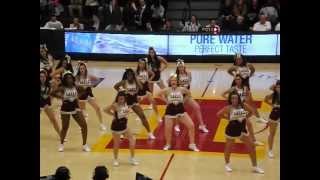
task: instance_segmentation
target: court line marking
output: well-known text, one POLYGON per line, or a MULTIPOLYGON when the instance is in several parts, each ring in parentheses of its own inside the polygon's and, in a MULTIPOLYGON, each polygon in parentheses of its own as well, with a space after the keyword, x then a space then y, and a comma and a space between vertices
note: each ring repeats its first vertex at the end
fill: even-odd
POLYGON ((168 169, 169 165, 170 165, 173 158, 175 154, 173 152, 172 155, 170 157, 169 161, 168 161, 164 170, 162 173, 161 178, 160 176, 160 180, 164 180, 163 179, 168 169))
POLYGON ((207 90, 211 83, 212 81, 213 83, 213 79, 218 69, 217 67, 216 67, 208 82, 206 88, 205 87, 204 91, 201 96, 202 98, 204 96, 207 90))

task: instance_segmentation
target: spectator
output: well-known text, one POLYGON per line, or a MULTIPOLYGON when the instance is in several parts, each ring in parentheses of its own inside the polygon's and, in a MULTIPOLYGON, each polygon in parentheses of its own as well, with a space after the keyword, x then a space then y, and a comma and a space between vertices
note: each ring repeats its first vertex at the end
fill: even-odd
POLYGON ((50 0, 52 5, 54 9, 54 13, 56 16, 60 16, 61 14, 62 12, 63 14, 64 10, 63 6, 60 2, 60 0, 50 0))
POLYGON ((191 20, 190 22, 186 22, 186 23, 182 31, 185 32, 198 32, 200 27, 201 27, 201 25, 198 21, 195 15, 193 15, 191 16, 191 20))
POLYGON ((259 17, 259 21, 255 23, 253 27, 253 31, 270 31, 271 29, 271 25, 270 21, 267 21, 267 16, 263 14, 262 13, 259 17))
POLYGON ((152 12, 149 6, 146 6, 145 1, 143 0, 139 0, 140 6, 138 12, 137 20, 136 22, 138 26, 138 29, 141 30, 145 31, 149 29, 150 29, 150 25, 149 24, 150 24, 152 12), (148 23, 148 27, 147 26, 148 23))
POLYGON ((173 32, 175 31, 175 29, 172 25, 171 21, 168 19, 166 20, 165 21, 165 22, 162 28, 161 29, 162 31, 173 32))
POLYGON ((100 19, 95 15, 93 15, 92 18, 92 27, 94 31, 98 31, 101 30, 100 27, 100 19))
POLYGON ((250 0, 248 7, 248 11, 246 17, 248 21, 249 26, 253 26, 255 22, 257 22, 259 18, 258 17, 260 9, 260 1, 256 0, 250 0))
POLYGON ((271 25, 275 25, 277 21, 278 15, 277 8, 276 10, 275 5, 272 0, 268 0, 266 4, 265 4, 263 8, 261 8, 260 13, 261 15, 261 13, 266 15, 271 23, 273 24, 271 25))
POLYGON ((218 25, 217 24, 215 20, 216 19, 211 19, 209 24, 208 24, 204 27, 212 29, 210 31, 214 33, 215 34, 219 34, 220 32, 220 26, 218 25))
POLYGON ((133 17, 135 17, 138 11, 134 2, 134 0, 129 0, 124 8, 123 12, 122 21, 123 19, 124 29, 126 31, 135 31, 136 29, 136 25, 135 21, 133 17))
POLYGON ((88 17, 92 17, 93 15, 97 15, 99 5, 98 0, 85 0, 84 12, 84 16, 88 18, 88 17))
POLYGON ((280 33, 280 22, 278 22, 278 23, 275 27, 275 31, 279 31, 280 33))
POLYGON ((164 16, 164 11, 165 11, 163 6, 161 5, 160 0, 155 0, 153 6, 152 4, 151 9, 153 13, 152 12, 151 24, 152 26, 155 31, 159 31, 161 27, 163 22, 162 20, 164 16))
POLYGON ((46 179, 49 180, 70 180, 70 172, 68 168, 64 166, 60 166, 62 167, 58 167, 54 175, 47 176, 46 179))
POLYGON ((97 166, 94 171, 93 180, 105 180, 109 178, 109 174, 107 168, 104 166, 97 166))
POLYGON ((80 23, 79 24, 79 19, 77 18, 73 18, 73 23, 71 23, 69 27, 70 29, 83 30, 84 29, 84 25, 80 23))
POLYGON ((232 12, 234 4, 232 0, 222 0, 222 5, 219 14, 219 21, 221 22, 222 26, 222 30, 225 31, 229 31, 233 21, 234 17, 232 14, 232 12))
POLYGON ((112 0, 112 1, 107 8, 105 14, 105 18, 106 26, 105 30, 110 31, 120 31, 121 29, 122 20, 122 16, 120 8, 117 3, 117 0, 112 0))
POLYGON ((245 0, 237 0, 237 1, 233 6, 233 14, 235 17, 240 16, 245 16, 247 13, 247 4, 243 1, 245 0))
POLYGON ((63 29, 63 26, 61 22, 57 20, 55 15, 52 15, 50 21, 47 22, 44 27, 47 28, 51 28, 61 30, 59 29, 63 29))
POLYGON ((76 16, 82 17, 83 16, 82 9, 83 0, 70 0, 70 4, 68 8, 69 8, 69 15, 73 17, 76 16), (77 12, 77 13, 75 16, 74 10, 78 11, 77 12))
POLYGON ((242 16, 238 16, 234 22, 233 20, 233 23, 231 27, 231 30, 234 31, 241 31, 239 32, 244 31, 248 31, 248 27, 245 22, 245 18, 242 16))
POLYGON ((63 14, 62 12, 63 17, 69 17, 70 15, 68 9, 70 4, 70 0, 59 0, 60 3, 63 8, 63 14))

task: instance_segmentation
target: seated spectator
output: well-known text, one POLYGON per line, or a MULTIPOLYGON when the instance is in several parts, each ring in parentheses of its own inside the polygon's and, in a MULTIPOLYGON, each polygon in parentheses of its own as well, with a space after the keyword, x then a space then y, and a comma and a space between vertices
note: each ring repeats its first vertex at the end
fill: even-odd
POLYGON ((243 1, 245 0, 237 0, 233 7, 233 16, 237 17, 238 16, 245 16, 247 13, 247 4, 243 1))
POLYGON ((139 4, 140 4, 137 15, 136 19, 136 23, 139 31, 140 30, 145 31, 149 29, 150 31, 150 25, 149 25, 151 21, 152 12, 149 6, 146 5, 144 0, 139 0, 139 4))
POLYGON ((191 20, 190 22, 186 22, 184 27, 182 31, 185 32, 198 32, 200 27, 201 27, 201 25, 198 21, 195 15, 193 15, 191 16, 191 20))
POLYGON ((211 19, 209 24, 208 24, 204 27, 209 28, 211 28, 210 32, 213 32, 215 34, 219 34, 220 32, 220 26, 218 25, 217 24, 215 20, 216 19, 211 19))
POLYGON ((219 14, 219 21, 221 22, 222 26, 221 25, 222 31, 229 31, 234 17, 232 14, 232 12, 234 4, 232 0, 222 0, 221 4, 222 2, 221 8, 219 14))
POLYGON ((248 31, 248 27, 246 23, 245 22, 245 18, 242 16, 238 16, 234 22, 233 20, 233 23, 231 27, 231 30, 234 31, 248 31))
POLYGON ((88 17, 92 17, 93 15, 97 15, 98 11, 99 4, 98 0, 85 0, 84 12, 84 16, 88 18, 88 17))
POLYGON ((175 29, 172 25, 171 21, 168 19, 166 20, 165 21, 165 22, 162 28, 161 27, 161 31, 174 32, 175 30, 175 29))
POLYGON ((161 5, 160 0, 155 0, 153 6, 152 4, 151 9, 153 13, 152 12, 151 24, 152 26, 155 31, 159 31, 161 26, 162 26, 163 22, 162 20, 164 16, 164 11, 165 11, 163 6, 161 5))
POLYGON ((261 14, 265 14, 268 18, 268 20, 273 24, 271 25, 275 25, 277 21, 278 15, 277 8, 276 10, 275 5, 272 0, 268 0, 266 4, 265 4, 263 8, 261 8, 260 13, 261 14))
POLYGON ((250 27, 254 25, 254 23, 258 21, 259 18, 258 17, 260 9, 260 4, 259 2, 261 1, 255 0, 250 0, 249 2, 247 15, 245 16, 248 22, 248 24, 250 27))
POLYGON ((275 31, 279 31, 280 33, 280 22, 278 22, 278 23, 275 27, 275 31))
POLYGON ((109 178, 109 174, 107 168, 104 166, 97 166, 94 171, 93 180, 105 180, 109 178))
POLYGON ((106 25, 106 26, 105 30, 110 31, 120 31, 121 29, 122 20, 122 16, 120 8, 117 3, 117 0, 112 0, 112 1, 106 9, 105 14, 105 18, 104 18, 106 25))
POLYGON ((84 29, 84 25, 80 23, 79 24, 79 19, 78 18, 74 18, 73 20, 73 24, 72 22, 69 27, 70 29, 83 30, 84 29))
POLYGON ((271 31, 271 25, 270 21, 267 21, 267 16, 263 14, 262 13, 259 17, 259 21, 255 23, 252 30, 255 31, 271 31))
POLYGON ((135 21, 133 17, 135 17, 138 11, 138 9, 136 7, 134 0, 129 0, 123 10, 123 14, 122 18, 124 26, 124 30, 127 31, 135 31, 136 29, 136 25, 135 21))
POLYGON ((68 168, 64 166, 60 166, 62 167, 58 167, 54 175, 47 176, 46 179, 47 180, 70 180, 70 172, 68 168))
POLYGON ((50 21, 47 22, 44 27, 45 28, 57 29, 59 30, 63 29, 63 26, 61 22, 57 20, 55 15, 52 15, 50 21))
POLYGON ((69 8, 69 15, 73 17, 76 16, 82 17, 83 16, 82 9, 83 0, 70 0, 70 4, 68 8, 69 8), (76 10, 78 14, 75 15, 74 12, 74 10, 76 10))

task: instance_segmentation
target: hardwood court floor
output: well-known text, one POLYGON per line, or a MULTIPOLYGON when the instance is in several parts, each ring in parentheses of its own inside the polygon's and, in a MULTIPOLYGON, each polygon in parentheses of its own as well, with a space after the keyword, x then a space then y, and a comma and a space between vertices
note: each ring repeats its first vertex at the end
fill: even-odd
MULTIPOLYGON (((88 143, 92 148, 93 152, 87 153, 81 151, 81 135, 80 130, 74 121, 71 121, 70 128, 67 136, 68 140, 65 144, 65 152, 59 153, 57 149, 59 143, 58 138, 46 115, 41 112, 40 119, 40 175, 42 176, 54 173, 55 169, 59 166, 64 165, 70 169, 72 179, 77 180, 87 180, 91 179, 93 170, 97 165, 105 165, 109 170, 110 178, 114 180, 135 180, 135 172, 140 172, 154 179, 160 179, 168 161, 173 153, 175 154, 164 177, 167 180, 173 180, 178 179, 191 180, 195 179, 208 180, 214 179, 229 180, 235 179, 240 180, 276 180, 280 179, 280 125, 277 133, 274 147, 275 159, 269 159, 266 155, 267 146, 257 147, 258 163, 265 171, 265 175, 255 174, 251 172, 251 168, 250 161, 247 155, 239 154, 232 154, 231 159, 232 166, 234 170, 232 173, 226 173, 224 169, 224 160, 223 153, 211 152, 199 152, 179 151, 177 150, 165 152, 160 150, 148 150, 142 149, 136 150, 136 158, 140 161, 140 166, 132 166, 127 163, 129 155, 128 149, 120 150, 119 158, 120 162, 120 167, 112 167, 112 149, 105 149, 106 145, 112 140, 111 135, 109 130, 104 134, 99 131, 98 125, 98 121, 93 109, 87 104, 87 111, 89 115, 88 126, 88 143)), ((204 97, 206 99, 222 99, 220 94, 230 86, 232 78, 227 74, 226 70, 232 64, 211 64, 187 63, 187 67, 192 73, 193 78, 191 88, 192 94, 195 98, 200 97, 207 84, 215 68, 218 68, 217 72, 204 97)), ((115 83, 121 79, 125 67, 129 67, 136 68, 136 63, 118 62, 88 62, 89 72, 99 77, 106 78, 93 91, 99 105, 103 107, 110 104, 114 99, 116 92, 112 87, 115 83)), ((262 100, 266 94, 270 93, 269 86, 280 78, 280 64, 253 64, 256 68, 256 73, 251 79, 252 92, 255 100, 262 100)), ((145 138, 145 131, 140 122, 135 120, 136 116, 132 113, 129 117, 129 127, 139 134, 136 138, 145 138)), ((221 121, 214 139, 216 141, 223 141, 223 132, 222 132, 225 121, 221 121)), ((175 71, 175 63, 170 63, 168 68, 163 73, 163 79, 166 80, 171 73, 175 71)), ((267 139, 267 130, 255 136, 257 139, 265 143, 267 139)), ((111 118, 110 116, 103 114, 104 119, 109 129, 111 118)), ((261 108, 260 111, 263 117, 268 117, 267 108, 261 108)), ((157 125, 154 118, 149 119, 153 130, 157 125)), ((262 125, 253 121, 256 130, 261 129, 262 125)), ((147 117, 150 117, 150 111, 146 111, 147 117)), ((58 101, 53 101, 54 108, 58 101)), ((158 91, 157 87, 154 91, 158 91)))

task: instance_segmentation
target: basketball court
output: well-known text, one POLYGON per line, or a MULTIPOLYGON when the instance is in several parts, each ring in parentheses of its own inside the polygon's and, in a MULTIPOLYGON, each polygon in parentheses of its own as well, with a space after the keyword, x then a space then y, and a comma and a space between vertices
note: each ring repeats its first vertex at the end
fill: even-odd
MULTIPOLYGON (((40 115, 40 176, 51 175, 58 166, 67 166, 71 172, 71 178, 77 180, 88 180, 92 178, 93 169, 98 165, 105 165, 109 170, 111 180, 134 180, 137 171, 153 179, 174 180, 178 179, 191 180, 197 179, 208 180, 216 179, 221 180, 276 180, 280 178, 280 127, 276 135, 274 147, 275 158, 270 160, 267 156, 267 139, 268 129, 256 135, 256 139, 266 144, 256 147, 258 164, 265 170, 265 174, 256 174, 251 172, 251 163, 244 144, 237 141, 231 156, 232 173, 225 172, 224 165, 224 128, 227 124, 226 119, 217 119, 216 114, 227 102, 221 97, 222 93, 230 87, 233 78, 226 72, 231 63, 186 63, 187 68, 192 74, 191 94, 198 101, 201 108, 204 121, 210 133, 203 133, 196 130, 195 140, 200 152, 187 151, 188 140, 187 131, 181 124, 181 132, 173 135, 172 150, 166 151, 161 150, 165 144, 164 137, 164 123, 158 123, 152 110, 147 109, 147 105, 143 105, 144 110, 154 134, 158 138, 154 140, 148 140, 146 131, 134 113, 129 114, 129 127, 136 135, 136 158, 141 163, 137 166, 130 165, 128 161, 129 156, 128 143, 126 139, 122 140, 119 156, 120 167, 112 167, 113 154, 112 149, 112 138, 110 127, 112 117, 104 113, 103 118, 109 129, 104 133, 100 131, 97 117, 91 106, 87 104, 87 111, 89 115, 88 124, 88 143, 93 151, 88 153, 82 152, 81 147, 82 142, 80 129, 75 121, 71 121, 64 152, 58 152, 59 138, 44 112, 40 115), (204 90, 209 82, 208 90, 204 90)), ((88 62, 88 69, 89 73, 104 79, 93 91, 99 105, 103 108, 113 103, 116 93, 112 85, 121 80, 125 67, 136 69, 137 63, 133 59, 133 63, 92 61, 88 62)), ((280 78, 280 63, 269 64, 257 63, 252 65, 257 69, 254 75, 250 80, 251 92, 261 115, 267 119, 271 110, 271 106, 261 102, 266 95, 272 93, 268 88, 280 78)), ((162 74, 162 79, 166 82, 170 74, 175 72, 176 64, 170 62, 168 67, 162 74)), ((258 123, 252 118, 255 131, 263 129, 265 124, 258 123)), ((165 107, 162 102, 158 101, 159 114, 164 114, 165 107)), ((56 110, 59 102, 54 98, 53 106, 56 110)), ((192 109, 187 109, 193 119, 192 109)), ((155 85, 155 93, 160 89, 155 85)), ((196 129, 199 122, 194 121, 196 129)))

